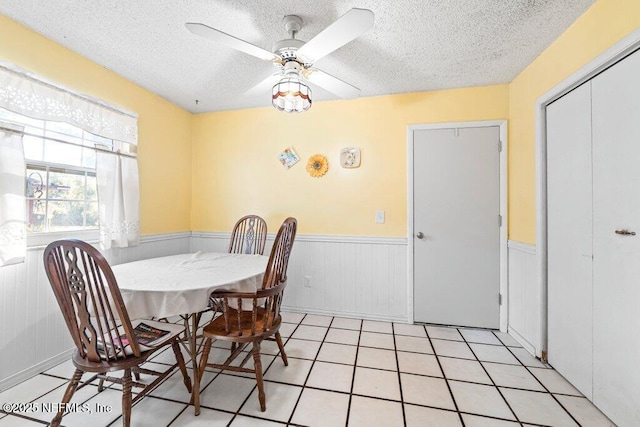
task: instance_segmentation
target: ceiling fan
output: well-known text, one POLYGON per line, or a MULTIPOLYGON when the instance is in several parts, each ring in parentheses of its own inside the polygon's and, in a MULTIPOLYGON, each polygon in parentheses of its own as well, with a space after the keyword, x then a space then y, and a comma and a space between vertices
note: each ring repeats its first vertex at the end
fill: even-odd
POLYGON ((284 17, 285 28, 291 37, 280 41, 274 45, 271 52, 216 29, 201 23, 185 23, 186 28, 192 33, 274 64, 279 70, 248 91, 249 94, 263 93, 270 89, 272 93, 272 104, 279 110, 289 112, 305 112, 311 105, 311 89, 304 81, 308 81, 344 99, 352 99, 359 95, 360 89, 313 66, 315 62, 360 36, 373 27, 374 15, 371 10, 354 8, 347 12, 309 41, 305 42, 295 38, 302 27, 302 19, 295 15, 288 15, 284 17))

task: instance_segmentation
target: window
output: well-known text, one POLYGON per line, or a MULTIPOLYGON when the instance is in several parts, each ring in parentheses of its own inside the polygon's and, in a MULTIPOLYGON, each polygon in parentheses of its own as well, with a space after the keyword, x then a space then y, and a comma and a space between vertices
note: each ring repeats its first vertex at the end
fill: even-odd
POLYGON ((120 151, 130 155, 135 155, 135 145, 97 136, 67 123, 34 119, 0 108, 0 121, 19 125, 24 127, 23 141, 26 164, 25 198, 26 202, 26 225, 27 233, 43 233, 88 230, 97 230, 99 226, 99 217, 96 172, 96 148, 108 151, 120 151))
POLYGON ((58 238, 72 237, 99 242, 101 249, 106 250, 138 245, 140 240, 139 201, 139 183, 136 147, 138 140, 137 114, 93 97, 73 91, 12 64, 0 60, 0 151, 2 155, 0 166, 2 201, 0 205, 0 266, 24 262, 27 246, 40 246, 58 238))
POLYGON ((88 169, 82 170, 74 168, 58 167, 52 165, 29 163, 27 167, 26 192, 26 225, 28 233, 97 229, 99 225, 98 220, 98 202, 95 170, 88 169))

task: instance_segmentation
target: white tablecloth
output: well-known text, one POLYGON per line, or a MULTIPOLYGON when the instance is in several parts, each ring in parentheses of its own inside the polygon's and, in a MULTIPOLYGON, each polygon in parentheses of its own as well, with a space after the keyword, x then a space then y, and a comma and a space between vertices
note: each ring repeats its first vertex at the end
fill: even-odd
POLYGON ((154 317, 167 317, 177 315, 196 313, 205 310, 208 306, 208 297, 212 291, 222 288, 229 290, 255 293, 261 285, 268 260, 266 256, 257 255, 199 252, 194 254, 186 254, 149 259, 113 266, 112 269, 117 280, 126 306, 131 319, 154 317))

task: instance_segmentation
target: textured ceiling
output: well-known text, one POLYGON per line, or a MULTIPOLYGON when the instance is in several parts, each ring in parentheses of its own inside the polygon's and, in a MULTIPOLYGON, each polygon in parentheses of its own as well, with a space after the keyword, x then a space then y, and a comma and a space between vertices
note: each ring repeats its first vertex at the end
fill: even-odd
MULTIPOLYGON (((233 50, 192 34, 183 25, 187 22, 201 22, 268 50, 279 40, 288 38, 282 20, 285 15, 298 14, 305 22, 297 38, 307 41, 353 7, 369 9, 375 13, 375 26, 364 35, 315 63, 316 67, 361 89, 361 97, 410 92, 507 83, 511 81, 596 1, 592 0, 270 0, 1 0, 1 13, 192 112, 217 111, 270 105, 270 93, 247 95, 243 94, 276 70, 272 64, 233 50)), ((336 99, 334 95, 313 86, 313 101, 336 99)))

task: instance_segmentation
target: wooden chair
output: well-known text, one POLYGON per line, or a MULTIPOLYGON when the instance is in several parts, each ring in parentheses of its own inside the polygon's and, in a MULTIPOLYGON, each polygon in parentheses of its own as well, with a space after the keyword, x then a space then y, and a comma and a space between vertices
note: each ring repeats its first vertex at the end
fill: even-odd
POLYGON ((229 254, 230 253, 258 254, 262 255, 264 252, 267 234, 267 226, 265 220, 259 216, 255 215, 248 215, 239 219, 234 226, 231 237, 228 250, 229 254))
MULTIPOLYGON (((256 254, 263 255, 265 247, 267 234, 267 228, 266 221, 258 215, 246 215, 238 220, 233 228, 227 253, 256 254)), ((209 301, 209 309, 215 313, 222 310, 221 302, 211 295, 209 301)), ((198 313, 198 324, 203 313, 198 313)))
POLYGON ((258 394, 261 410, 266 410, 260 353, 261 342, 265 339, 276 340, 284 365, 288 365, 287 359, 279 329, 281 322, 280 308, 287 279, 286 273, 290 254, 297 228, 297 219, 289 217, 283 222, 275 239, 261 287, 256 294, 220 291, 215 293, 222 306, 222 315, 214 319, 202 329, 205 340, 199 368, 199 374, 201 379, 206 367, 210 366, 222 370, 230 370, 240 372, 247 372, 255 374, 258 387, 258 394), (234 347, 231 354, 223 364, 208 363, 212 340, 221 340, 230 341, 234 347), (249 343, 252 344, 252 350, 237 367, 230 365, 249 343), (252 354, 254 362, 254 369, 243 367, 252 354))
MULTIPOLYGON (((84 242, 76 240, 61 240, 49 244, 44 252, 45 269, 54 293, 76 348, 71 359, 76 369, 64 394, 61 407, 70 401, 75 391, 97 378, 101 380, 98 391, 102 391, 102 382, 106 380, 121 384, 123 389, 122 404, 123 426, 130 426, 131 406, 152 390, 175 369, 176 365, 164 372, 157 372, 139 367, 156 351, 171 346, 182 374, 187 391, 191 393, 191 383, 178 342, 178 335, 185 330, 183 326, 147 320, 132 322, 129 317, 114 275, 108 263, 98 250, 84 242), (168 332, 157 346, 147 347, 138 343, 134 326, 141 323, 168 332), (140 373, 158 376, 152 383, 144 384, 137 382, 140 373), (85 372, 97 374, 79 386, 80 379, 85 372), (106 376, 110 372, 123 370, 123 378, 106 376), (132 386, 143 388, 132 400, 132 386), (136 381, 132 381, 131 373, 135 373, 136 381)), ((62 408, 52 420, 51 426, 59 426, 63 413, 62 408)))

